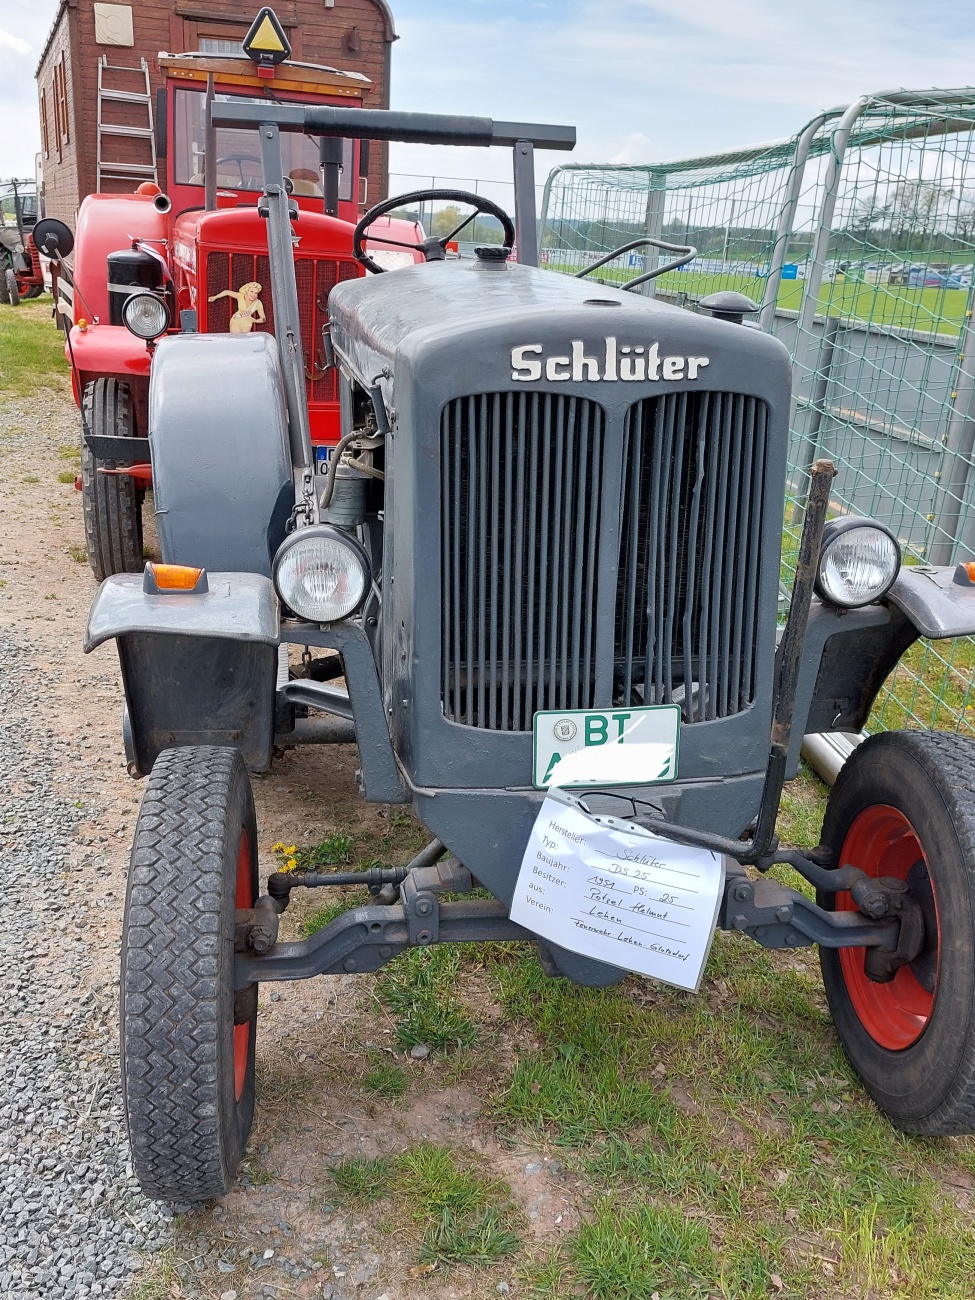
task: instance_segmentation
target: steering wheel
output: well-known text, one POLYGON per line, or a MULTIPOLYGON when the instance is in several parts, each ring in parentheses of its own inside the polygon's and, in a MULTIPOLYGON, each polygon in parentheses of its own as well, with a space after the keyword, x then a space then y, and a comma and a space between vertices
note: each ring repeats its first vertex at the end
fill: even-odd
POLYGON ((504 210, 487 198, 466 191, 442 189, 428 189, 396 196, 376 205, 366 212, 355 227, 353 239, 353 254, 359 263, 374 273, 382 273, 386 269, 372 259, 365 250, 365 238, 368 227, 380 217, 405 205, 421 201, 440 201, 461 202, 474 208, 474 212, 445 237, 429 237, 419 244, 409 243, 378 235, 376 241, 415 252, 418 248, 423 252, 425 261, 445 260, 447 243, 453 239, 480 214, 494 216, 502 224, 504 244, 510 249, 515 244, 515 230, 513 222, 504 210))
POLYGON ((243 171, 243 162, 255 163, 259 170, 262 166, 261 160, 258 156, 243 154, 231 154, 217 157, 215 161, 217 168, 223 163, 236 163, 238 167, 241 183, 241 188, 247 188, 245 182, 243 171))

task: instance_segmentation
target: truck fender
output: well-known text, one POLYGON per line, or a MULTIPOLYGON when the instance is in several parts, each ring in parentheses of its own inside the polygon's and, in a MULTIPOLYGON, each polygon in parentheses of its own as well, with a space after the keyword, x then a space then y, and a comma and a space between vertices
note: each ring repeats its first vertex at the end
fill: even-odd
POLYGON ((277 342, 267 333, 233 335, 195 333, 161 339, 153 359, 149 395, 149 427, 155 510, 162 555, 165 562, 203 567, 211 571, 270 575, 273 557, 284 536, 295 501, 286 409, 277 342))
POLYGON ((110 576, 101 585, 91 609, 84 642, 86 654, 110 638, 116 641, 124 686, 128 729, 126 749, 132 776, 148 775, 160 750, 177 745, 228 745, 238 747, 251 771, 265 771, 270 765, 274 735, 276 678, 280 624, 279 605, 270 580, 259 574, 214 572, 207 575, 207 591, 157 593, 142 575, 125 573, 110 576))

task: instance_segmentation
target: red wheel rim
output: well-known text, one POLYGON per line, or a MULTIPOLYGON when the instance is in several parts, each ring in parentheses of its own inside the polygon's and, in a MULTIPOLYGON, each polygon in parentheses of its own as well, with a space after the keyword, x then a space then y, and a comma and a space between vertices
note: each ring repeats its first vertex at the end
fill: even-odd
MULTIPOLYGON (((238 850, 235 907, 245 909, 251 908, 254 904, 252 889, 252 866, 250 845, 246 830, 242 830, 238 850)), ((234 1026, 234 1069, 235 1097, 238 1102, 243 1094, 248 1064, 251 1026, 249 1022, 234 1026)))
MULTIPOLYGON (((932 1017, 935 995, 920 983, 911 965, 903 966, 889 983, 879 984, 868 979, 864 967, 864 948, 839 949, 839 956, 846 986, 853 1007, 867 1033, 883 1048, 897 1052, 908 1048, 920 1038, 932 1017)), ((927 860, 917 834, 907 817, 890 805, 874 805, 862 810, 849 829, 840 855, 840 865, 853 865, 873 877, 887 876, 907 880, 909 871, 920 863, 927 869, 927 860)), ((934 909, 936 932, 934 991, 937 985, 940 950, 940 925, 935 894, 934 909)), ((849 892, 836 895, 836 910, 857 910, 849 892)))

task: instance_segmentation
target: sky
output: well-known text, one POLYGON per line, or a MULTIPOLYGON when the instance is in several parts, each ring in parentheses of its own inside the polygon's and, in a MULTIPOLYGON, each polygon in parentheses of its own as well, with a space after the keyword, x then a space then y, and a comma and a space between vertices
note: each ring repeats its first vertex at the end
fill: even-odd
MULTIPOLYGON (((393 48, 392 106, 404 109, 475 114, 508 120, 567 123, 578 128, 575 154, 538 154, 539 178, 560 161, 634 163, 672 160, 789 136, 820 109, 848 102, 863 93, 894 88, 958 87, 975 82, 975 6, 968 0, 691 0, 390 0, 400 38, 393 48)), ((0 0, 0 177, 31 174, 39 136, 34 71, 57 6, 56 0, 0 0)), ((510 159, 503 151, 392 146, 391 172, 401 175, 496 179, 510 176, 510 159)))

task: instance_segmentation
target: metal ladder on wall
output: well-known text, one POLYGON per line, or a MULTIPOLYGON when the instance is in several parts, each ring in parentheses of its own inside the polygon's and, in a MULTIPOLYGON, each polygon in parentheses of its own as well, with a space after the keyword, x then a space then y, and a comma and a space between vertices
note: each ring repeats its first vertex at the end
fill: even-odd
POLYGON ((157 164, 152 99, 148 65, 145 58, 140 59, 145 88, 144 93, 117 89, 105 84, 105 73, 125 73, 137 75, 141 69, 109 64, 107 55, 102 55, 98 60, 97 150, 97 191, 103 191, 103 180, 132 180, 137 184, 147 180, 158 184, 157 164), (149 147, 149 161, 135 163, 118 161, 106 157, 105 141, 113 137, 143 139, 149 147), (136 105, 145 110, 148 125, 125 125, 104 122, 103 107, 108 101, 136 105))

